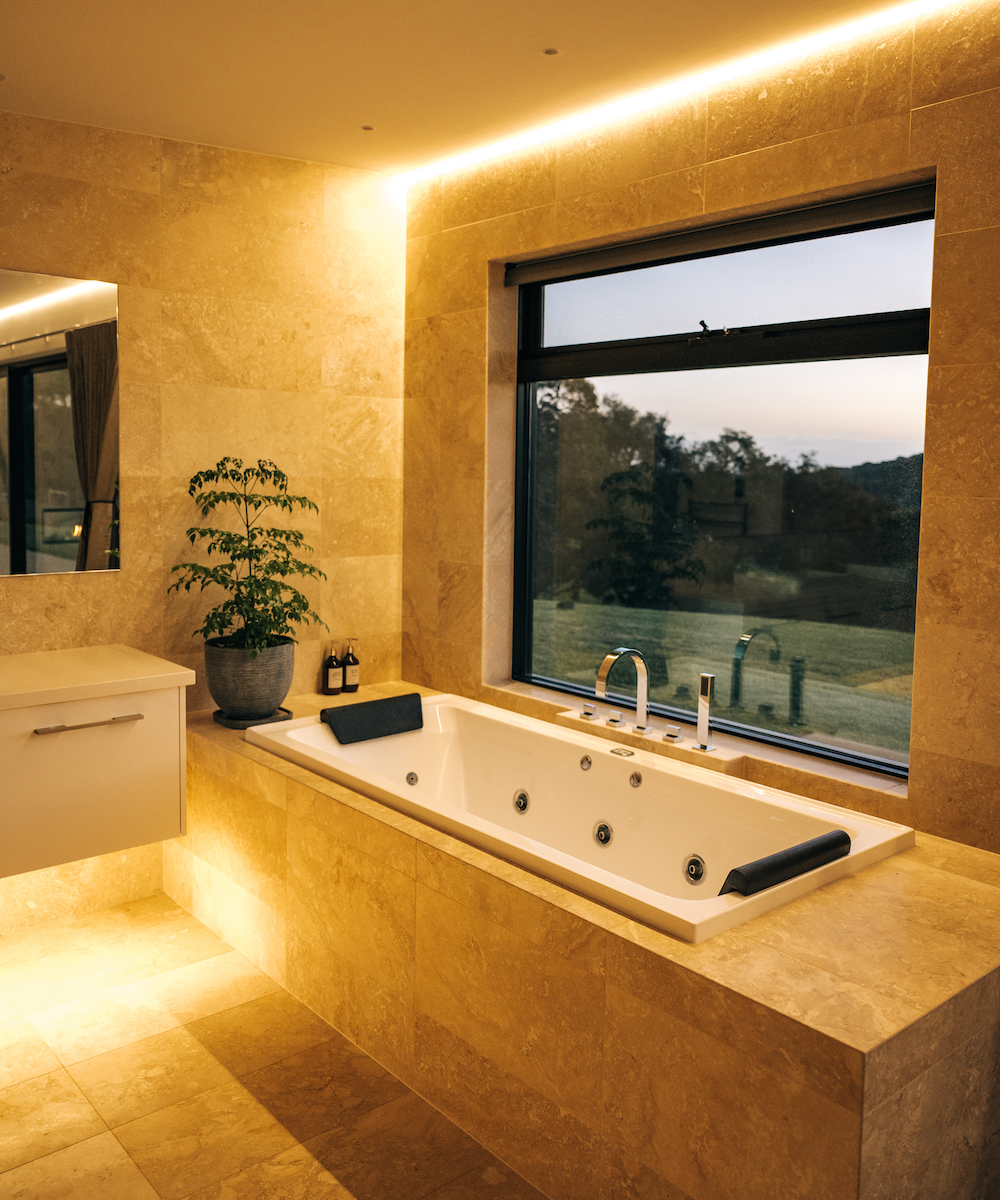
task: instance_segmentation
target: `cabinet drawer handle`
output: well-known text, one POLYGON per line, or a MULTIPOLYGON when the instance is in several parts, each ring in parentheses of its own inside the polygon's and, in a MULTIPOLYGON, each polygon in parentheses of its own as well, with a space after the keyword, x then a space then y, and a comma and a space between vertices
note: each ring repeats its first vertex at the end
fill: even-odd
POLYGON ((33 731, 37 735, 54 734, 73 730, 138 721, 143 720, 145 715, 137 713, 93 722, 70 725, 56 725, 48 727, 37 728, 33 731))

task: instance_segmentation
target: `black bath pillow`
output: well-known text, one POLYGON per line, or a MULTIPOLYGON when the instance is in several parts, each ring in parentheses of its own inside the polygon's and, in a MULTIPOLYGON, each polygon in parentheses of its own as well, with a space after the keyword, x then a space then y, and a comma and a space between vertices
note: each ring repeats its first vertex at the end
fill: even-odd
POLYGON ((321 720, 328 724, 340 744, 350 744, 419 729, 423 726, 421 697, 419 693, 408 694, 324 709, 320 714, 321 720))
POLYGON ((747 896, 754 894, 849 854, 852 842, 846 831, 836 830, 819 836, 782 851, 731 870, 719 894, 737 892, 747 896))

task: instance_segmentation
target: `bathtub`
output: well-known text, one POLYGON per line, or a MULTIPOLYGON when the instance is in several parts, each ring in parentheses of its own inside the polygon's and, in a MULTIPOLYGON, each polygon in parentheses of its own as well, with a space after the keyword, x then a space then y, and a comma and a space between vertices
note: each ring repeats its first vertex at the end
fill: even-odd
POLYGON ((423 699, 423 729, 343 746, 318 716, 247 729, 247 741, 650 926, 690 942, 701 941, 914 844, 913 829, 677 761, 452 695, 438 695, 423 699), (718 894, 731 869, 834 830, 845 830, 851 838, 850 854, 751 896, 718 894))

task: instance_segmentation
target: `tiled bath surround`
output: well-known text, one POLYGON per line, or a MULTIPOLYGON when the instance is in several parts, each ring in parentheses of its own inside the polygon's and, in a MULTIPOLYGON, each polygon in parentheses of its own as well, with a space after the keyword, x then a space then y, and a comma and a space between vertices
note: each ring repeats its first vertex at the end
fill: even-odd
POLYGON ((503 288, 503 263, 751 215, 936 177, 938 188, 909 801, 899 821, 983 848, 1000 850, 995 800, 1000 786, 1000 641, 996 632, 1000 486, 1000 341, 994 323, 1000 264, 1000 4, 962 4, 604 129, 551 143, 413 186, 408 209, 404 475, 403 678, 496 703, 510 663, 514 395, 516 346, 515 290, 503 288))
MULTIPOLYGON (((295 515, 328 578, 303 587, 335 635, 357 637, 366 680, 399 678, 402 433, 401 407, 403 216, 399 199, 390 197, 384 175, 0 113, 0 265, 6 268, 118 283, 121 422, 122 568, 117 572, 0 578, 3 653, 123 642, 201 671, 199 643, 192 635, 209 603, 208 595, 166 595, 172 564, 196 555, 183 533, 198 517, 187 491, 189 476, 228 453, 250 461, 271 457, 290 474, 291 490, 316 500, 321 514, 295 515)), ((297 689, 315 690, 328 635, 307 625, 297 655, 297 689)), ((189 695, 189 708, 209 703, 201 683, 189 695)))
MULTIPOLYGON (((721 1200, 725 1198, 809 1200, 981 1200, 1000 1184, 1000 1108, 998 1104, 1000 859, 992 854, 922 834, 917 847, 695 947, 675 941, 272 756, 200 716, 190 722, 189 835, 164 845, 164 890, 553 1200, 721 1200)), ((302 697, 293 704, 301 716, 329 701, 302 697)), ((365 698, 400 690, 388 685, 365 692, 365 698)))

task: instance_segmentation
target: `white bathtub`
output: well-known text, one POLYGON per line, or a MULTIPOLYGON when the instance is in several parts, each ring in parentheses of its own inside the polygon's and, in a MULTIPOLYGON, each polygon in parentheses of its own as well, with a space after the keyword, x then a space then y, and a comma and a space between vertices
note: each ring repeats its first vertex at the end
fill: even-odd
POLYGON ((247 729, 246 740, 627 915, 687 941, 698 942, 914 844, 913 829, 679 762, 647 751, 632 752, 609 741, 451 695, 439 695, 423 700, 424 729, 344 746, 317 716, 247 729), (852 845, 847 856, 751 896, 717 895, 730 870, 838 828, 848 832, 852 845), (705 860, 704 876, 698 884, 689 883, 684 870, 692 855, 705 860), (611 841, 601 845, 594 833, 601 824, 612 829, 611 841), (515 806, 515 795, 524 792, 530 798, 525 812, 515 806))

